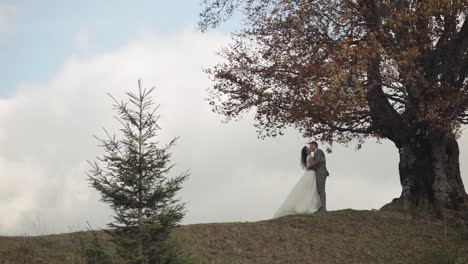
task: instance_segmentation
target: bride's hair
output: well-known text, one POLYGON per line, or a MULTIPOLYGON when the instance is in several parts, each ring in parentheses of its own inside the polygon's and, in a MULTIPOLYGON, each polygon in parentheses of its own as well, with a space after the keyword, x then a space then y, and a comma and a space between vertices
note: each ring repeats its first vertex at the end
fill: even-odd
POLYGON ((304 146, 301 151, 301 163, 302 167, 306 167, 307 157, 308 155, 307 148, 308 147, 304 146))

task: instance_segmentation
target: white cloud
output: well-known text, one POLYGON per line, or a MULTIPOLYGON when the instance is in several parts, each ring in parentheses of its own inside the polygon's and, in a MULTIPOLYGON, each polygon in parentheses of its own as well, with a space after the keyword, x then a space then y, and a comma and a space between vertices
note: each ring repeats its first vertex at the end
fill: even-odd
MULTIPOLYGON (((145 87, 156 86, 155 99, 161 106, 162 141, 166 142, 174 136, 182 136, 174 152, 174 160, 177 164, 176 170, 182 171, 190 167, 192 174, 181 193, 183 200, 188 203, 185 223, 232 221, 251 221, 270 218, 301 174, 298 164, 298 153, 304 141, 298 134, 292 131, 283 137, 263 141, 258 139, 249 119, 237 123, 221 124, 222 117, 214 115, 204 99, 210 82, 201 69, 218 61, 215 51, 226 43, 227 36, 185 32, 171 36, 147 36, 116 50, 86 59, 73 56, 51 80, 21 86, 13 97, 0 101, 0 121, 3 125, 0 131, 0 182, 0 208, 2 215, 9 215, 0 219, 0 234, 65 232, 83 227, 87 221, 96 226, 104 226, 110 219, 111 210, 99 201, 99 194, 88 186, 84 172, 89 168, 85 160, 93 160, 102 153, 92 135, 103 137, 102 126, 117 134, 119 124, 113 117, 112 101, 105 92, 124 100, 125 92, 137 90, 137 79, 141 77, 145 87)), ((328 155, 331 176, 327 182, 330 209, 352 208, 363 209, 378 208, 398 195, 400 191, 397 167, 397 150, 388 142, 381 145, 370 143, 357 153, 352 148, 336 147, 333 154, 328 155)), ((462 160, 466 160, 468 137, 461 138, 462 160)), ((462 162, 462 172, 467 183, 468 170, 462 162)))

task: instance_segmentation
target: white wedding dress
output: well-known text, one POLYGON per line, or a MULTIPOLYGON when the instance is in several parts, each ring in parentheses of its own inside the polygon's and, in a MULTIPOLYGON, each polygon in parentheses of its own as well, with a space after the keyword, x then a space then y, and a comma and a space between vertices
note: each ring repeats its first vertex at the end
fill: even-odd
MULTIPOLYGON (((305 170, 302 176, 288 195, 283 203, 273 216, 273 218, 277 218, 282 216, 298 214, 309 214, 314 213, 319 210, 321 204, 320 199, 317 188, 316 177, 315 170, 305 170)), ((307 158, 307 164, 308 166, 311 162, 313 158, 310 154, 307 158)))

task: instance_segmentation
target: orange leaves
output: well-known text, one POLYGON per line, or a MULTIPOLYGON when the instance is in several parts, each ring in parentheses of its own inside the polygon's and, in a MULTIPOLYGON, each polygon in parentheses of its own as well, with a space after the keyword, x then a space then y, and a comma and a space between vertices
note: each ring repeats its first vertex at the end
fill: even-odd
POLYGON ((386 122, 400 123, 405 129, 418 122, 426 124, 445 124, 452 128, 468 106, 453 107, 454 95, 467 97, 467 64, 450 67, 450 63, 457 59, 451 53, 458 34, 460 18, 466 18, 468 5, 467 1, 459 0, 396 1, 390 0, 362 1, 336 0, 277 0, 273 1, 247 0, 243 10, 246 15, 246 28, 234 36, 234 44, 223 53, 228 62, 213 68, 214 86, 210 91, 219 113, 235 117, 250 109, 255 109, 257 124, 267 135, 276 133, 286 126, 293 125, 305 134, 320 137, 324 140, 345 142, 352 139, 385 134, 392 129, 384 128, 386 122), (453 21, 458 21, 454 28, 453 21))

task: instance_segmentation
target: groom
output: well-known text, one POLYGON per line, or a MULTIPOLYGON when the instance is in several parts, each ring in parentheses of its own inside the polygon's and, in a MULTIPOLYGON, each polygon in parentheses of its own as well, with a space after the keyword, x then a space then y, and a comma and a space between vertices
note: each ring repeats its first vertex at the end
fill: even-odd
POLYGON ((318 145, 315 141, 308 144, 312 152, 314 152, 314 159, 312 163, 306 168, 311 171, 312 169, 316 171, 317 187, 320 196, 321 202, 321 206, 319 211, 326 211, 326 198, 325 185, 326 177, 330 175, 326 167, 326 160, 324 152, 320 149, 318 149, 318 145))

